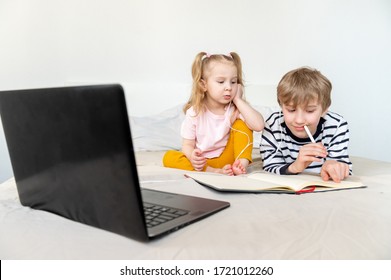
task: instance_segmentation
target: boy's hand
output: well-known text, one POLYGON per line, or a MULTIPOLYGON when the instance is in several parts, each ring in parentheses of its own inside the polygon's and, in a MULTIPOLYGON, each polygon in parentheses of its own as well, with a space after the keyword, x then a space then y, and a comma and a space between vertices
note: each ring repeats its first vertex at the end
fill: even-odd
POLYGON ((206 163, 206 158, 202 156, 202 151, 198 149, 194 149, 191 155, 190 161, 193 166, 194 167, 196 171, 202 171, 206 163))
POLYGON ((328 160, 323 164, 320 175, 324 181, 327 181, 331 179, 335 182, 338 183, 342 180, 349 176, 349 166, 345 163, 340 162, 333 160, 328 160))
POLYGON ((295 162, 290 165, 288 169, 289 173, 300 173, 304 171, 312 162, 322 162, 322 158, 325 158, 327 155, 327 151, 325 147, 324 147, 322 143, 311 143, 306 145, 305 145, 300 149, 299 154, 295 162))

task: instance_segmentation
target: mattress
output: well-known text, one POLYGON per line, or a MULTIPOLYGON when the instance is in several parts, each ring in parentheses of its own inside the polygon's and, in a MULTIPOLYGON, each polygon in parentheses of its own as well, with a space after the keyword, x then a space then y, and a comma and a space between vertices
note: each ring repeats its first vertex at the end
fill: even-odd
MULTIPOLYGON (((143 187, 228 201, 232 203, 230 207, 205 219, 150 242, 143 243, 109 232, 67 219, 51 213, 22 206, 19 200, 14 179, 12 178, 0 184, 0 259, 136 259, 140 260, 155 259, 169 260, 180 259, 245 259, 276 259, 281 260, 290 259, 309 260, 330 259, 369 260, 391 259, 391 163, 384 162, 355 157, 351 158, 354 165, 354 175, 359 177, 368 188, 298 195, 279 194, 221 193, 207 188, 184 176, 185 171, 161 167, 161 159, 164 152, 137 151, 136 156, 140 180, 143 187)), ((257 157, 252 168, 259 168, 260 162, 257 157)), ((259 152, 254 150, 255 155, 259 152)))

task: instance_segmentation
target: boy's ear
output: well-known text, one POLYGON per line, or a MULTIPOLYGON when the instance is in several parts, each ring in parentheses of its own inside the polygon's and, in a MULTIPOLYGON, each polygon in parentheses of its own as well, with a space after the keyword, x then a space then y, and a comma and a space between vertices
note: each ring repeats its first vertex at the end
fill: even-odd
POLYGON ((326 108, 323 112, 321 116, 324 117, 327 113, 329 109, 329 108, 330 107, 326 108))

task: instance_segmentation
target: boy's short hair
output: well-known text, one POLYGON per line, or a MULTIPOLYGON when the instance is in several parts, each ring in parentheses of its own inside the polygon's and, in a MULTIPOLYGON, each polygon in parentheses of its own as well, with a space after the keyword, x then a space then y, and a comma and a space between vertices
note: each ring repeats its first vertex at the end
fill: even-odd
POLYGON ((285 74, 280 81, 277 87, 277 97, 279 105, 291 105, 295 107, 300 106, 307 106, 312 101, 318 102, 324 111, 328 109, 331 104, 331 97, 332 83, 319 71, 309 67, 300 67, 302 68, 295 69, 285 74))

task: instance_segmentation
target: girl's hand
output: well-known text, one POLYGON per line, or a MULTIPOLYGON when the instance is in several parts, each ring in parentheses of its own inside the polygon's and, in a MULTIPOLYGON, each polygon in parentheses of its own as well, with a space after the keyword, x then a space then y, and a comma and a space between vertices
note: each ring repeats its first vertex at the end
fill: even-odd
POLYGON ((235 105, 236 103, 240 98, 241 101, 243 94, 243 89, 241 84, 238 84, 236 94, 234 96, 233 101, 235 105))
POLYGON ((322 143, 312 143, 305 145, 300 149, 299 154, 295 162, 291 164, 288 168, 289 173, 300 173, 304 171, 312 162, 322 162, 322 158, 325 158, 327 155, 327 151, 325 147, 324 147, 322 143))
POLYGON ((262 115, 256 110, 250 106, 250 104, 243 99, 243 86, 239 84, 238 85, 237 90, 235 95, 232 101, 235 105, 237 109, 237 110, 236 114, 232 117, 231 122, 231 123, 238 118, 239 118, 239 114, 242 116, 245 121, 246 124, 251 130, 259 132, 264 128, 264 120, 262 115))
POLYGON ((191 154, 190 161, 192 165, 196 171, 202 171, 206 163, 206 158, 202 156, 202 151, 198 149, 194 149, 192 153, 191 154))

